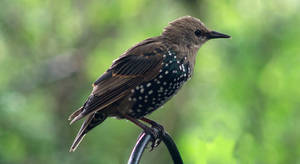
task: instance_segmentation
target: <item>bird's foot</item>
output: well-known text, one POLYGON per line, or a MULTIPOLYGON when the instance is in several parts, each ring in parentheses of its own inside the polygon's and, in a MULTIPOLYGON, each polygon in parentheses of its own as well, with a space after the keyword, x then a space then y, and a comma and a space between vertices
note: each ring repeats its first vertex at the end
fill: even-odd
POLYGON ((154 144, 154 147, 156 147, 161 143, 163 135, 165 135, 165 131, 163 126, 155 122, 152 124, 151 124, 153 129, 154 129, 158 132, 158 136, 160 136, 155 140, 154 144))
MULTIPOLYGON (((160 144, 161 141, 163 136, 165 135, 165 132, 163 126, 157 123, 156 122, 146 118, 145 117, 141 118, 141 120, 151 125, 151 127, 147 126, 144 124, 143 124, 137 120, 127 115, 124 115, 124 117, 135 124, 143 129, 145 133, 151 135, 152 142, 150 151, 151 151, 160 144)), ((141 134, 138 138, 141 139, 139 138, 144 135, 141 134)))
POLYGON ((154 127, 153 124, 151 128, 149 128, 145 129, 145 133, 148 134, 150 134, 152 139, 151 141, 151 145, 150 150, 151 151, 155 148, 161 143, 162 139, 162 138, 165 133, 163 126, 162 126, 158 124, 157 123, 154 127))
POLYGON ((146 129, 145 128, 145 133, 151 135, 151 145, 150 150, 151 152, 154 148, 158 146, 161 141, 161 138, 159 130, 155 128, 150 128, 150 127, 146 129))
MULTIPOLYGON (((144 117, 140 119, 145 122, 146 122, 151 125, 151 128, 149 128, 153 130, 149 130, 153 132, 154 131, 154 133, 151 134, 155 134, 156 135, 152 135, 152 140, 153 138, 152 142, 151 149, 150 151, 154 150, 152 149, 158 146, 161 142, 163 135, 165 135, 165 131, 163 126, 159 124, 154 121, 144 117)), ((150 134, 152 133, 150 132, 148 133, 150 134)))

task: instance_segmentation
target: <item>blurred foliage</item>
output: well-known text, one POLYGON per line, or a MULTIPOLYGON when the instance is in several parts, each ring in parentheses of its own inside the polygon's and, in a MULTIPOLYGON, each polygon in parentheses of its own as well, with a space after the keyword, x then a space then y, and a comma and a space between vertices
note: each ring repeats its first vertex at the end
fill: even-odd
MULTIPOLYGON (((300 2, 296 0, 221 0, 217 1, 203 0, 174 1, 130 0, 123 1, 107 0, 62 0, 0 0, 0 164, 29 163, 33 164, 78 163, 125 163, 141 130, 129 122, 123 120, 109 119, 87 135, 76 152, 69 154, 68 150, 78 130, 80 122, 70 127, 67 119, 69 114, 83 104, 91 89, 91 85, 111 64, 113 60, 134 44, 149 37, 159 35, 167 23, 182 15, 190 15, 200 18, 209 28, 232 35, 232 39, 210 41, 201 48, 198 55, 193 79, 186 84, 178 95, 159 110, 153 113, 150 117, 164 125, 167 130, 173 136, 186 163, 209 164, 226 164, 233 163, 254 164, 300 163, 300 45, 300 2)), ((166 148, 162 145, 150 153, 146 151, 140 163, 171 163, 166 148)))

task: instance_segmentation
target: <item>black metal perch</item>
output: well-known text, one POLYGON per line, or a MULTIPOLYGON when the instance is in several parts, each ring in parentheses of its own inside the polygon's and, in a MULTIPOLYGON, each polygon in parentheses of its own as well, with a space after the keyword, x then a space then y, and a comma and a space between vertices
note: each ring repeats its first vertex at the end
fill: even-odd
MULTIPOLYGON (((131 153, 130 157, 128 161, 128 164, 138 164, 147 145, 151 140, 151 135, 144 132, 142 132, 136 144, 131 153)), ((170 154, 174 163, 175 164, 183 164, 183 160, 182 159, 175 143, 168 133, 166 132, 160 136, 162 140, 167 147, 170 154)))

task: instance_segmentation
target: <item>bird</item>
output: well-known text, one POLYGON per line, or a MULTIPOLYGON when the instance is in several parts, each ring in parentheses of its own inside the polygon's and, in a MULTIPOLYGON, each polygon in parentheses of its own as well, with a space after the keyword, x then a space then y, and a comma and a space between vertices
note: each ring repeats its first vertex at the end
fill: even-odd
POLYGON ((99 125, 109 117, 115 117, 119 119, 125 119, 130 121, 137 125, 147 132, 155 136, 155 130, 153 130, 153 126, 164 128, 154 121, 144 117, 158 109, 175 95, 183 85, 187 81, 192 77, 197 54, 200 47, 208 40, 220 38, 230 38, 230 36, 225 34, 210 30, 197 18, 190 16, 183 16, 169 23, 164 29, 161 35, 149 38, 138 43, 122 54, 118 59, 114 60, 112 64, 93 84, 93 88, 85 103, 77 110, 69 116, 70 124, 71 124, 85 117, 87 117, 83 123, 69 151, 74 152, 86 134, 95 127, 99 125), (152 127, 147 126, 145 123, 152 125, 152 127))

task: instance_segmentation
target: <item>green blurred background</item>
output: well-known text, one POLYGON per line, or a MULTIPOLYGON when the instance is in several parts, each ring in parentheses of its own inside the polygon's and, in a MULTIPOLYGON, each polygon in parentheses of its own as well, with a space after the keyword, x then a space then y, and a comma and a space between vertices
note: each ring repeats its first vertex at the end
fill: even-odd
MULTIPOLYGON (((149 37, 159 35, 169 22, 181 16, 190 15, 200 18, 209 28, 231 35, 232 39, 227 40, 223 39, 210 41, 203 46, 198 53, 194 76, 172 100, 159 110, 153 113, 150 117, 165 126, 177 144, 185 163, 200 164, 300 164, 300 4, 300 0, 180 0, 176 1, 130 0, 124 1, 104 0, 0 0, 0 164, 74 164, 78 163, 99 164, 110 164, 126 163, 141 129, 124 120, 109 119, 87 135, 75 153, 68 153, 69 148, 80 126, 79 122, 70 127, 67 119, 69 114, 82 105, 91 91, 91 84, 111 65, 112 61, 134 44, 149 37)), ((145 164, 160 163, 172 163, 164 144, 162 144, 152 152, 146 151, 141 162, 145 164)))

